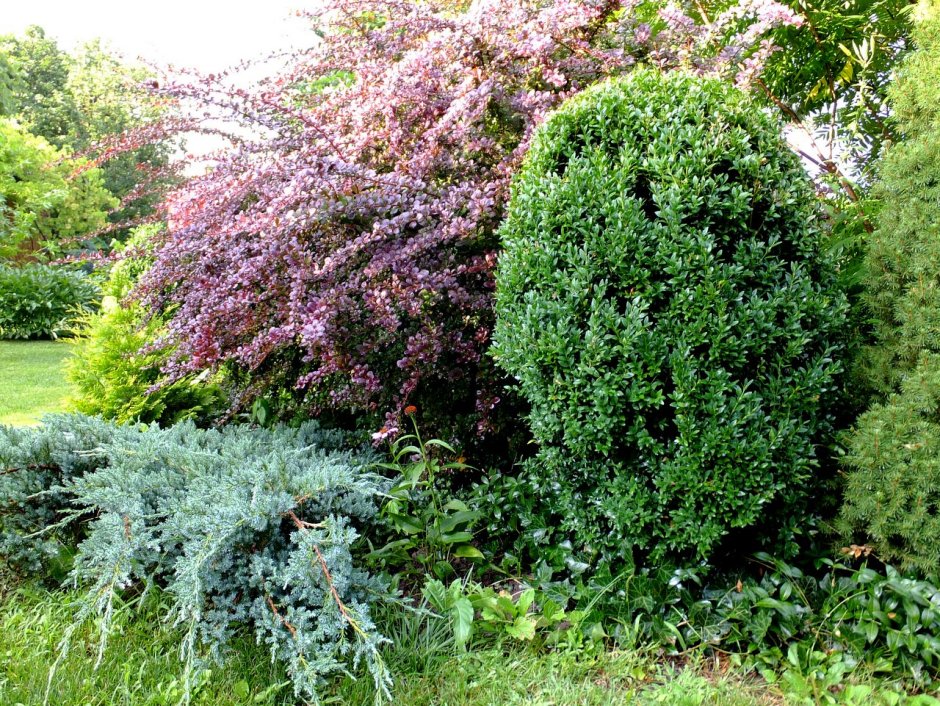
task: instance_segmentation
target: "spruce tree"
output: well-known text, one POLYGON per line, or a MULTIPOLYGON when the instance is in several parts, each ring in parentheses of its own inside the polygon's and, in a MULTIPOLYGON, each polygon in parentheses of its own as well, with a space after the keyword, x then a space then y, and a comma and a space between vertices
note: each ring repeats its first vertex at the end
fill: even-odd
POLYGON ((842 515, 844 533, 872 540, 880 558, 931 572, 940 564, 940 300, 940 2, 932 0, 919 6, 919 21, 913 35, 916 49, 905 61, 890 94, 901 140, 891 148, 880 166, 877 193, 883 204, 878 227, 872 237, 866 265, 866 297, 874 322, 877 344, 869 351, 867 371, 884 398, 859 418, 849 443, 846 497, 842 515))

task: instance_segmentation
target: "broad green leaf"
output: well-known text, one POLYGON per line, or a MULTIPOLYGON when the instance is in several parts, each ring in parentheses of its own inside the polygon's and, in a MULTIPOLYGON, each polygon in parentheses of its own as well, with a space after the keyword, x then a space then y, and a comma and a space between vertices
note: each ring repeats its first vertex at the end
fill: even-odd
POLYGON ((388 514, 387 517, 399 531, 405 532, 407 534, 415 534, 421 532, 426 528, 415 518, 407 515, 399 514, 388 514))
POLYGON ((445 588, 442 582, 436 579, 430 579, 424 585, 422 592, 431 607, 440 612, 444 611, 448 608, 447 593, 445 588))
POLYGON ((474 615, 474 609, 469 599, 465 597, 461 597, 456 602, 453 609, 454 630, 456 643, 463 649, 469 639, 471 634, 474 615))
POLYGON ((535 590, 530 588, 522 592, 517 599, 517 606, 520 613, 524 614, 528 612, 534 601, 535 597, 535 590))
POLYGON ((527 641, 532 640, 535 636, 536 621, 532 618, 524 616, 519 616, 514 620, 512 624, 506 627, 506 632, 515 639, 527 641))
POLYGON ((454 551, 454 555, 459 558, 476 559, 483 559, 485 558, 482 552, 471 545, 460 545, 454 551))
POLYGON ((469 524, 477 520, 480 514, 479 512, 466 510, 467 511, 458 511, 444 517, 440 522, 440 528, 442 532, 451 532, 460 526, 469 524))

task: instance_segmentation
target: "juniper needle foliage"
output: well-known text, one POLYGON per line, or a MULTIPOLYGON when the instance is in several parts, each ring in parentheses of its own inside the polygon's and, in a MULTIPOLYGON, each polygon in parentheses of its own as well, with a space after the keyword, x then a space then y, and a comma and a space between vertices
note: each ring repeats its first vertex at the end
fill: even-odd
POLYGON ((101 461, 95 450, 112 438, 115 428, 93 418, 60 415, 47 417, 43 426, 35 428, 0 426, 0 559, 18 573, 37 574, 52 561, 66 556, 75 540, 74 527, 67 525, 56 531, 47 530, 64 520, 68 498, 61 485, 73 476, 80 476, 98 467, 101 461))
MULTIPOLYGON (((318 688, 326 676, 366 666, 380 695, 388 692, 389 676, 377 650, 383 641, 370 617, 370 603, 387 594, 387 586, 358 567, 352 550, 360 531, 376 516, 378 498, 388 483, 364 470, 368 460, 341 449, 342 436, 322 431, 314 424, 269 430, 232 426, 220 431, 198 430, 190 421, 171 427, 116 427, 82 416, 54 418, 39 430, 2 431, 0 456, 9 467, 2 482, 16 491, 15 502, 46 489, 49 506, 31 509, 28 518, 15 513, 4 517, 0 547, 13 546, 18 559, 29 552, 20 528, 58 519, 60 524, 81 524, 82 535, 71 577, 88 592, 78 611, 76 625, 94 616, 101 626, 100 653, 105 650, 114 612, 126 590, 159 583, 171 598, 168 617, 183 628, 181 652, 189 682, 209 658, 222 659, 235 632, 248 626, 276 659, 286 661, 298 695, 316 702, 318 688), (86 466, 76 472, 74 458, 85 459, 86 466), (64 518, 56 508, 69 506, 64 518)), ((40 540, 33 540, 34 564, 49 552, 40 540)), ((70 633, 64 637, 62 650, 68 650, 70 633)))

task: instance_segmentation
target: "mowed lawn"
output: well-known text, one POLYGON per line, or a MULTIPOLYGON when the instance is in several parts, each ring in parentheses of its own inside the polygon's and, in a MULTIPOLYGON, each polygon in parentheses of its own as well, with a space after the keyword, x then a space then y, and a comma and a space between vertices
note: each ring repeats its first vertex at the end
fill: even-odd
POLYGON ((28 425, 37 423, 43 414, 64 410, 67 398, 71 393, 71 388, 65 377, 64 362, 71 349, 70 341, 60 340, 56 341, 0 341, 0 424, 13 425, 28 425))

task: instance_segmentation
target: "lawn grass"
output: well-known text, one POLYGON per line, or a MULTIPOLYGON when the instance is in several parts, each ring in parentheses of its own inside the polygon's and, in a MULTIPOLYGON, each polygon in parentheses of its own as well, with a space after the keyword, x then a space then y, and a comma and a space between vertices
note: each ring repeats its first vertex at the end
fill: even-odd
MULTIPOLYGON (((392 704, 415 706, 613 706, 623 704, 721 704, 725 706, 776 706, 786 703, 779 694, 765 684, 732 676, 709 676, 697 668, 677 669, 653 662, 641 652, 603 652, 591 655, 554 652, 537 654, 523 648, 502 649, 495 645, 456 655, 452 641, 425 620, 406 615, 388 628, 396 642, 384 654, 395 680, 392 704)), ((94 625, 87 625, 74 636, 72 647, 53 678, 48 702, 57 706, 173 706, 180 700, 183 672, 179 659, 179 633, 158 620, 152 609, 141 616, 120 618, 121 633, 112 637, 99 670, 93 669, 97 652, 94 625)), ((49 669, 57 653, 57 643, 70 621, 72 594, 25 587, 7 594, 0 609, 0 705, 38 706, 43 700, 49 669)), ((289 706, 307 703, 296 698, 282 667, 272 664, 265 649, 244 638, 235 645, 224 668, 215 667, 197 687, 193 706, 234 706, 238 705, 289 706)), ((341 678, 323 688, 323 704, 373 705, 375 693, 368 678, 341 678)))
MULTIPOLYGON (((792 706, 817 703, 873 706, 923 703, 897 693, 887 682, 870 681, 863 701, 851 696, 853 690, 831 693, 832 701, 785 693, 756 676, 727 666, 716 670, 710 661, 688 658, 681 660, 665 659, 654 650, 562 651, 535 651, 518 646, 478 645, 463 654, 456 652, 443 622, 398 610, 380 617, 383 631, 394 641, 384 652, 395 681, 392 704, 407 706, 649 706, 792 706)), ((161 595, 154 591, 148 608, 117 617, 121 629, 112 637, 99 669, 93 669, 97 654, 95 626, 89 624, 78 631, 53 680, 48 703, 58 706, 173 706, 181 700, 183 672, 179 659, 179 633, 159 620, 161 595)), ((50 666, 55 660, 58 642, 70 621, 73 593, 53 592, 27 584, 8 591, 0 600, 0 699, 2 706, 39 706, 43 701, 50 666)), ((197 686, 192 706, 297 706, 308 703, 295 697, 283 667, 271 663, 266 650, 245 637, 234 644, 224 667, 213 667, 197 686)), ((323 686, 322 704, 373 705, 375 695, 368 678, 354 680, 346 677, 323 686)))
POLYGON ((13 425, 34 425, 43 414, 65 410, 66 401, 72 390, 65 377, 63 362, 70 352, 71 342, 60 340, 56 341, 0 341, 0 424, 13 425))

